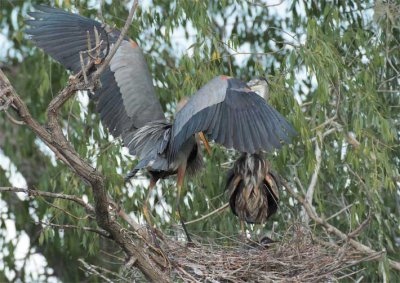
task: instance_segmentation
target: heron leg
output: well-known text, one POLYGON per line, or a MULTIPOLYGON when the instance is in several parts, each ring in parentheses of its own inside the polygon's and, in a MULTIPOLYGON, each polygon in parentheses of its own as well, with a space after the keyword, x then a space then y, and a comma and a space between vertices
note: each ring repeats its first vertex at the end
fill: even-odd
POLYGON ((247 237, 246 237, 245 222, 242 220, 240 220, 241 231, 241 235, 243 239, 243 241, 246 241, 247 237))
POLYGON ((152 178, 151 178, 147 194, 145 201, 143 205, 143 210, 144 216, 146 220, 146 221, 151 228, 153 226, 152 221, 149 210, 148 206, 149 198, 155 186, 157 181, 152 178))
POLYGON ((212 152, 211 149, 211 148, 208 142, 208 141, 205 136, 203 132, 199 132, 198 137, 199 135, 200 140, 202 141, 204 145, 206 150, 211 157, 212 152))
POLYGON ((186 164, 182 164, 178 169, 177 178, 177 190, 176 207, 179 219, 183 229, 186 235, 188 243, 192 243, 191 237, 190 237, 186 228, 186 226, 182 218, 182 216, 180 210, 180 197, 186 169, 186 164))

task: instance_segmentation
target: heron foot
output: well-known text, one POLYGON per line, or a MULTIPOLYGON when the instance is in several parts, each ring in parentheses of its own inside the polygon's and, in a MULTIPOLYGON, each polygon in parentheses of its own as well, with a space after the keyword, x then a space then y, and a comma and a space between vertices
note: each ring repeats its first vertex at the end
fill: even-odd
POLYGON ((187 243, 190 244, 188 243, 193 243, 193 242, 189 234, 183 219, 181 215, 179 204, 178 204, 177 208, 177 212, 178 214, 179 220, 183 229, 187 239, 187 243))

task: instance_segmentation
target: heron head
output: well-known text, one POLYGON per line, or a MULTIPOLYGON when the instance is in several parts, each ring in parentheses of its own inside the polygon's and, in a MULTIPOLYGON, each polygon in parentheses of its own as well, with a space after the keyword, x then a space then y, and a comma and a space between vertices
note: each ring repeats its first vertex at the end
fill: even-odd
POLYGON ((269 85, 267 80, 265 77, 262 77, 258 78, 250 80, 247 84, 251 89, 251 90, 255 92, 268 101, 269 95, 269 85))

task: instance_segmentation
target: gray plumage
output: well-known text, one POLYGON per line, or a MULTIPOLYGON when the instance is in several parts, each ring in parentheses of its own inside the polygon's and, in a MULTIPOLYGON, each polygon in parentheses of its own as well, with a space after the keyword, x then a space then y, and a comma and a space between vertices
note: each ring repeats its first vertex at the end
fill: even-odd
POLYGON ((134 148, 137 156, 140 161, 132 170, 136 172, 141 169, 146 168, 150 170, 151 175, 156 175, 161 174, 162 178, 164 178, 175 173, 182 164, 186 164, 187 169, 189 174, 192 175, 199 171, 203 166, 202 153, 201 155, 199 140, 193 136, 187 140, 181 147, 178 153, 172 162, 168 162, 167 156, 168 152, 168 147, 171 137, 171 124, 164 121, 154 121, 147 124, 135 132, 131 141, 126 145, 130 148, 134 148))
MULTIPOLYGON (((289 142, 295 132, 287 121, 244 83, 234 78, 219 76, 210 81, 191 97, 186 105, 177 113, 173 124, 167 122, 154 90, 153 81, 143 54, 136 43, 125 37, 110 64, 100 78, 102 87, 96 91, 92 98, 95 102, 102 122, 114 137, 121 137, 131 154, 137 155, 140 161, 130 176, 142 168, 147 168, 156 180, 175 173, 179 167, 187 167, 189 172, 197 170, 202 163, 198 140, 194 136, 202 131, 211 139, 229 148, 234 148, 243 152, 254 153, 261 150, 268 151, 281 147, 283 142, 289 142)), ((106 56, 109 46, 115 44, 120 32, 105 26, 96 21, 58 9, 42 6, 35 6, 37 11, 29 14, 34 18, 26 21, 30 28, 26 31, 35 44, 74 73, 81 71, 79 52, 87 50, 87 32, 90 33, 91 46, 95 47, 94 28, 98 31, 103 41, 101 48, 101 56, 106 56)))
MULTIPOLYGON (((97 105, 97 110, 103 123, 115 137, 121 136, 124 141, 130 139, 137 129, 154 120, 165 119, 163 111, 155 93, 150 73, 143 54, 139 47, 132 41, 125 37, 123 42, 113 58, 109 68, 104 71, 100 78, 102 87, 96 91, 93 97, 97 105)), ((28 14, 35 19, 25 21, 31 27, 25 31, 34 43, 52 57, 74 73, 81 71, 79 51, 87 51, 87 31, 90 35, 91 47, 95 46, 94 28, 96 28, 103 42, 101 46, 101 56, 105 56, 108 50, 116 41, 120 33, 118 30, 109 28, 96 21, 58 9, 40 5, 35 7, 37 11, 28 14)), ((84 55, 85 61, 87 61, 87 55, 84 55)))
MULTIPOLYGON (((106 126, 114 137, 122 137, 124 145, 128 147, 130 153, 139 157, 140 161, 130 174, 131 178, 139 169, 148 168, 155 180, 174 174, 180 165, 185 164, 189 172, 198 171, 202 164, 202 159, 197 142, 193 135, 184 141, 181 145, 179 154, 171 162, 167 162, 168 148, 170 138, 171 124, 167 122, 160 103, 156 96, 151 75, 143 53, 136 43, 125 37, 121 45, 112 59, 109 67, 102 74, 100 78, 102 87, 96 91, 92 99, 96 102, 102 123, 106 126)), ((74 73, 81 71, 79 51, 87 51, 87 31, 90 35, 91 47, 95 46, 94 28, 98 31, 103 41, 101 48, 101 56, 105 56, 108 48, 115 44, 120 32, 105 26, 96 21, 58 9, 40 5, 34 7, 38 10, 28 14, 33 18, 25 21, 31 27, 25 31, 34 43, 52 57, 74 73)), ((88 59, 85 54, 84 59, 88 59)))
POLYGON ((121 93, 125 109, 129 117, 133 119, 137 128, 144 126, 147 122, 157 120, 165 120, 165 118, 163 110, 156 95, 151 75, 143 54, 139 47, 133 47, 131 43, 127 41, 123 41, 117 52, 111 61, 110 66, 112 72, 113 72, 121 93))
POLYGON ((182 144, 195 133, 204 132, 208 138, 228 148, 233 148, 242 152, 253 153, 261 151, 270 151, 280 148, 284 142, 289 142, 296 133, 290 124, 286 121, 284 117, 253 91, 243 82, 237 79, 224 76, 218 76, 204 86, 190 98, 187 104, 177 113, 174 125, 172 131, 172 136, 169 159, 173 159, 182 144))

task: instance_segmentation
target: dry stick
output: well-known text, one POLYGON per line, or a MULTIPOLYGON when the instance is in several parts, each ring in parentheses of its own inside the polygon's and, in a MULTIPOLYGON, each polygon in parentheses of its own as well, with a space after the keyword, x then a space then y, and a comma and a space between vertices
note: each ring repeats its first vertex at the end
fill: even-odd
POLYGON ((86 271, 91 272, 91 273, 96 275, 103 279, 104 281, 109 283, 113 283, 114 282, 103 275, 94 268, 89 264, 87 263, 82 259, 78 259, 79 263, 80 261, 82 265, 83 265, 86 270, 86 271))
POLYGON ((124 37, 128 30, 130 25, 131 25, 134 13, 138 4, 138 0, 135 0, 132 6, 129 14, 124 26, 122 29, 119 37, 109 54, 106 58, 102 64, 97 70, 94 76, 94 79, 98 79, 100 75, 108 66, 112 58, 115 54, 118 48, 122 42, 124 38, 124 37))
POLYGON ((33 197, 38 196, 54 198, 67 200, 72 201, 76 203, 85 208, 86 211, 91 213, 95 212, 94 208, 89 204, 85 202, 80 198, 74 195, 68 195, 59 193, 55 193, 42 191, 26 188, 8 187, 0 187, 0 192, 22 192, 28 194, 28 195, 33 197))
MULTIPOLYGON (((312 205, 313 197, 315 189, 317 184, 318 176, 320 171, 322 159, 322 153, 321 149, 323 141, 322 135, 320 131, 317 132, 317 137, 318 137, 315 142, 315 152, 316 162, 313 174, 309 185, 307 189, 306 195, 306 199, 307 201, 310 205, 313 210, 315 210, 315 209, 312 205), (320 142, 321 146, 319 144, 320 142)), ((306 224, 307 222, 308 224, 309 220, 306 216, 306 224)))
POLYGON ((73 225, 67 224, 58 224, 47 222, 40 221, 39 223, 46 226, 49 226, 61 229, 74 229, 97 233, 99 235, 106 238, 110 239, 110 235, 106 232, 102 230, 90 227, 80 226, 73 225))
MULTIPOLYGON (((99 270, 101 274, 109 274, 117 278, 119 279, 117 280, 116 278, 114 282, 119 281, 121 280, 125 282, 130 282, 130 280, 128 280, 117 273, 107 269, 100 266, 92 265, 87 263, 83 261, 83 259, 78 260, 82 263, 84 263, 88 264, 86 265, 91 267, 91 271, 95 271, 99 270)), ((85 267, 86 269, 86 266, 85 267)))
POLYGON ((7 117, 10 121, 11 122, 16 125, 19 126, 26 124, 22 121, 20 121, 16 119, 9 113, 8 112, 6 109, 5 111, 4 111, 7 117))
MULTIPOLYGON (((330 224, 324 219, 318 216, 314 211, 311 205, 301 196, 294 192, 294 191, 290 186, 287 181, 282 178, 282 182, 284 186, 291 195, 296 198, 299 203, 301 203, 309 217, 317 223, 325 227, 329 233, 333 234, 342 240, 347 242, 353 246, 353 247, 359 251, 370 255, 380 253, 351 238, 340 230, 330 224)), ((400 262, 395 261, 390 259, 388 259, 390 267, 400 271, 400 262)))
POLYGON ((355 204, 353 203, 349 205, 348 205, 332 215, 325 219, 325 221, 328 221, 333 218, 337 216, 343 212, 347 210, 353 206, 355 204))
POLYGON ((229 203, 225 203, 224 205, 213 211, 205 215, 204 215, 201 217, 184 223, 186 224, 184 225, 189 224, 195 223, 197 222, 205 219, 211 216, 224 210, 228 207, 229 207, 229 203))

